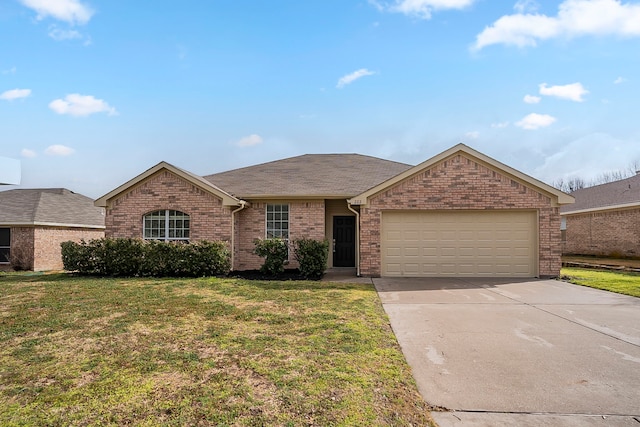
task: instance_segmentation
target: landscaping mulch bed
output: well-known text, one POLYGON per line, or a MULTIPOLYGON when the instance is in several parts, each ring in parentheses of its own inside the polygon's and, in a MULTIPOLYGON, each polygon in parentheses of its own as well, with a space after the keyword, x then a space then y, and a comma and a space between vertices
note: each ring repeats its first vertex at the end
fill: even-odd
POLYGON ((618 271, 640 272, 640 260, 628 258, 611 258, 583 256, 563 256, 562 261, 562 266, 565 267, 598 269, 618 271))

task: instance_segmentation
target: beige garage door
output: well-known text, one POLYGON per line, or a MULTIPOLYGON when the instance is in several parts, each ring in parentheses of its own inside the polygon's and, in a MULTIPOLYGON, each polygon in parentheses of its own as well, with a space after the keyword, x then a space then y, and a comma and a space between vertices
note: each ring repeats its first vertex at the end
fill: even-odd
POLYGON ((381 259, 383 276, 429 277, 438 276, 464 276, 473 277, 492 276, 533 277, 537 275, 537 219, 536 212, 526 211, 471 211, 443 212, 409 211, 407 212, 386 212, 382 213, 381 259))

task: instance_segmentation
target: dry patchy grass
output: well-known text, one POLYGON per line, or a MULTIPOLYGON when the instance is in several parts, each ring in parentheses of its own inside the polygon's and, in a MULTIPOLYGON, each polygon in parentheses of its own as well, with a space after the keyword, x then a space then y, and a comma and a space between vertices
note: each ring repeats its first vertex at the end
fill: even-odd
POLYGON ((421 398, 372 286, 314 282, 254 282, 235 279, 109 279, 72 277, 63 274, 42 276, 0 275, 0 424, 9 426, 32 425, 203 425, 238 426, 429 425, 428 407, 421 398))

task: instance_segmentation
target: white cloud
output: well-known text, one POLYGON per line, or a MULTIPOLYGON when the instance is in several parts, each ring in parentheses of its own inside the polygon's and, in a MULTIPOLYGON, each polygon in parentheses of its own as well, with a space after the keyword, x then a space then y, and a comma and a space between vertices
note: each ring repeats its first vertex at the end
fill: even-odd
POLYGON ((628 80, 620 76, 615 79, 613 83, 616 84, 620 84, 627 81, 628 80))
POLYGON ((478 139, 480 135, 480 132, 478 131, 471 131, 466 133, 465 134, 465 139, 478 139))
POLYGON ((506 122, 492 123, 491 126, 493 128, 497 128, 499 129, 508 127, 510 123, 507 120, 506 122))
POLYGON ((244 137, 237 141, 235 145, 236 145, 240 147, 246 147, 255 146, 261 144, 263 141, 262 137, 256 134, 254 134, 244 137))
POLYGON ((390 1, 372 0, 368 1, 381 11, 396 12, 418 17, 422 19, 430 19, 433 11, 452 9, 463 9, 473 4, 477 0, 394 0, 390 1))
POLYGON ((541 14, 523 13, 502 16, 490 26, 486 27, 477 37, 473 49, 478 50, 493 44, 515 45, 519 47, 536 46, 538 41, 561 37, 569 38, 590 35, 600 36, 615 35, 626 37, 635 37, 640 36, 640 4, 623 4, 618 0, 565 0, 559 6, 557 16, 549 16, 541 14))
POLYGON ((9 90, 4 92, 0 95, 0 99, 12 101, 12 100, 29 97, 31 93, 31 89, 12 89, 14 90, 9 90))
POLYGON ((37 156, 37 154, 34 150, 28 149, 27 150, 26 148, 21 150, 21 155, 26 158, 33 158, 37 156))
POLYGON ((540 102, 541 100, 541 98, 537 96, 529 95, 528 94, 524 96, 523 100, 525 103, 532 104, 536 104, 540 102))
POLYGON ((537 11, 539 7, 539 4, 534 0, 518 0, 514 6, 514 10, 519 13, 521 14, 526 13, 531 13, 537 11))
POLYGON ((344 76, 339 79, 336 88, 342 88, 347 85, 363 77, 376 74, 375 73, 365 68, 362 68, 350 74, 344 76))
POLYGON ((49 16, 57 20, 64 21, 70 24, 85 24, 90 20, 94 13, 93 9, 77 0, 20 0, 23 5, 33 10, 37 13, 37 19, 41 20, 49 16))
POLYGON ((6 70, 2 70, 2 72, 1 73, 5 75, 10 74, 15 74, 17 72, 17 68, 15 66, 11 68, 6 70))
POLYGON ((630 161, 640 160, 638 156, 637 142, 636 138, 620 139, 605 133, 584 134, 575 140, 563 138, 562 143, 554 144, 553 154, 546 156, 544 162, 533 171, 534 176, 547 178, 547 182, 552 182, 559 178, 581 177, 588 182, 595 179, 605 171, 622 170, 628 166, 630 161))
POLYGON ((86 96, 78 94, 69 94, 63 99, 56 99, 49 104, 50 109, 59 114, 66 114, 74 116, 87 116, 96 113, 105 112, 109 115, 117 115, 117 111, 103 100, 94 98, 93 96, 86 96))
POLYGON ((52 156, 68 156, 74 153, 76 151, 75 150, 69 147, 62 145, 51 145, 45 150, 45 154, 52 156))
POLYGON ((523 118, 523 119, 515 123, 515 125, 523 129, 528 130, 535 130, 540 128, 549 126, 554 123, 557 119, 555 117, 545 114, 531 113, 523 118))
POLYGON ((56 26, 51 26, 48 35, 53 39, 57 41, 69 40, 76 39, 82 39, 83 35, 79 32, 75 30, 69 30, 61 29, 56 26))
POLYGON ((539 84, 539 92, 541 95, 558 97, 558 98, 570 100, 577 102, 581 102, 584 101, 583 96, 590 92, 584 88, 581 83, 576 83, 564 85, 549 86, 545 83, 539 84))

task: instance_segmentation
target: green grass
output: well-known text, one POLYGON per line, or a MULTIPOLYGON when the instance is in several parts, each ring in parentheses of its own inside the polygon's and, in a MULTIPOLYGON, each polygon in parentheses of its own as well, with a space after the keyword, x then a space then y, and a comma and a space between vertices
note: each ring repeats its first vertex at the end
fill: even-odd
POLYGON ((194 425, 249 426, 430 425, 428 407, 420 396, 373 286, 316 282, 254 282, 231 279, 108 279, 75 277, 62 274, 47 275, 1 274, 0 279, 0 426, 52 425, 110 425, 171 426, 194 425))
POLYGON ((576 268, 563 268, 561 271, 563 278, 568 279, 571 283, 609 291, 633 296, 640 297, 640 274, 636 273, 628 272, 608 271, 576 268))

